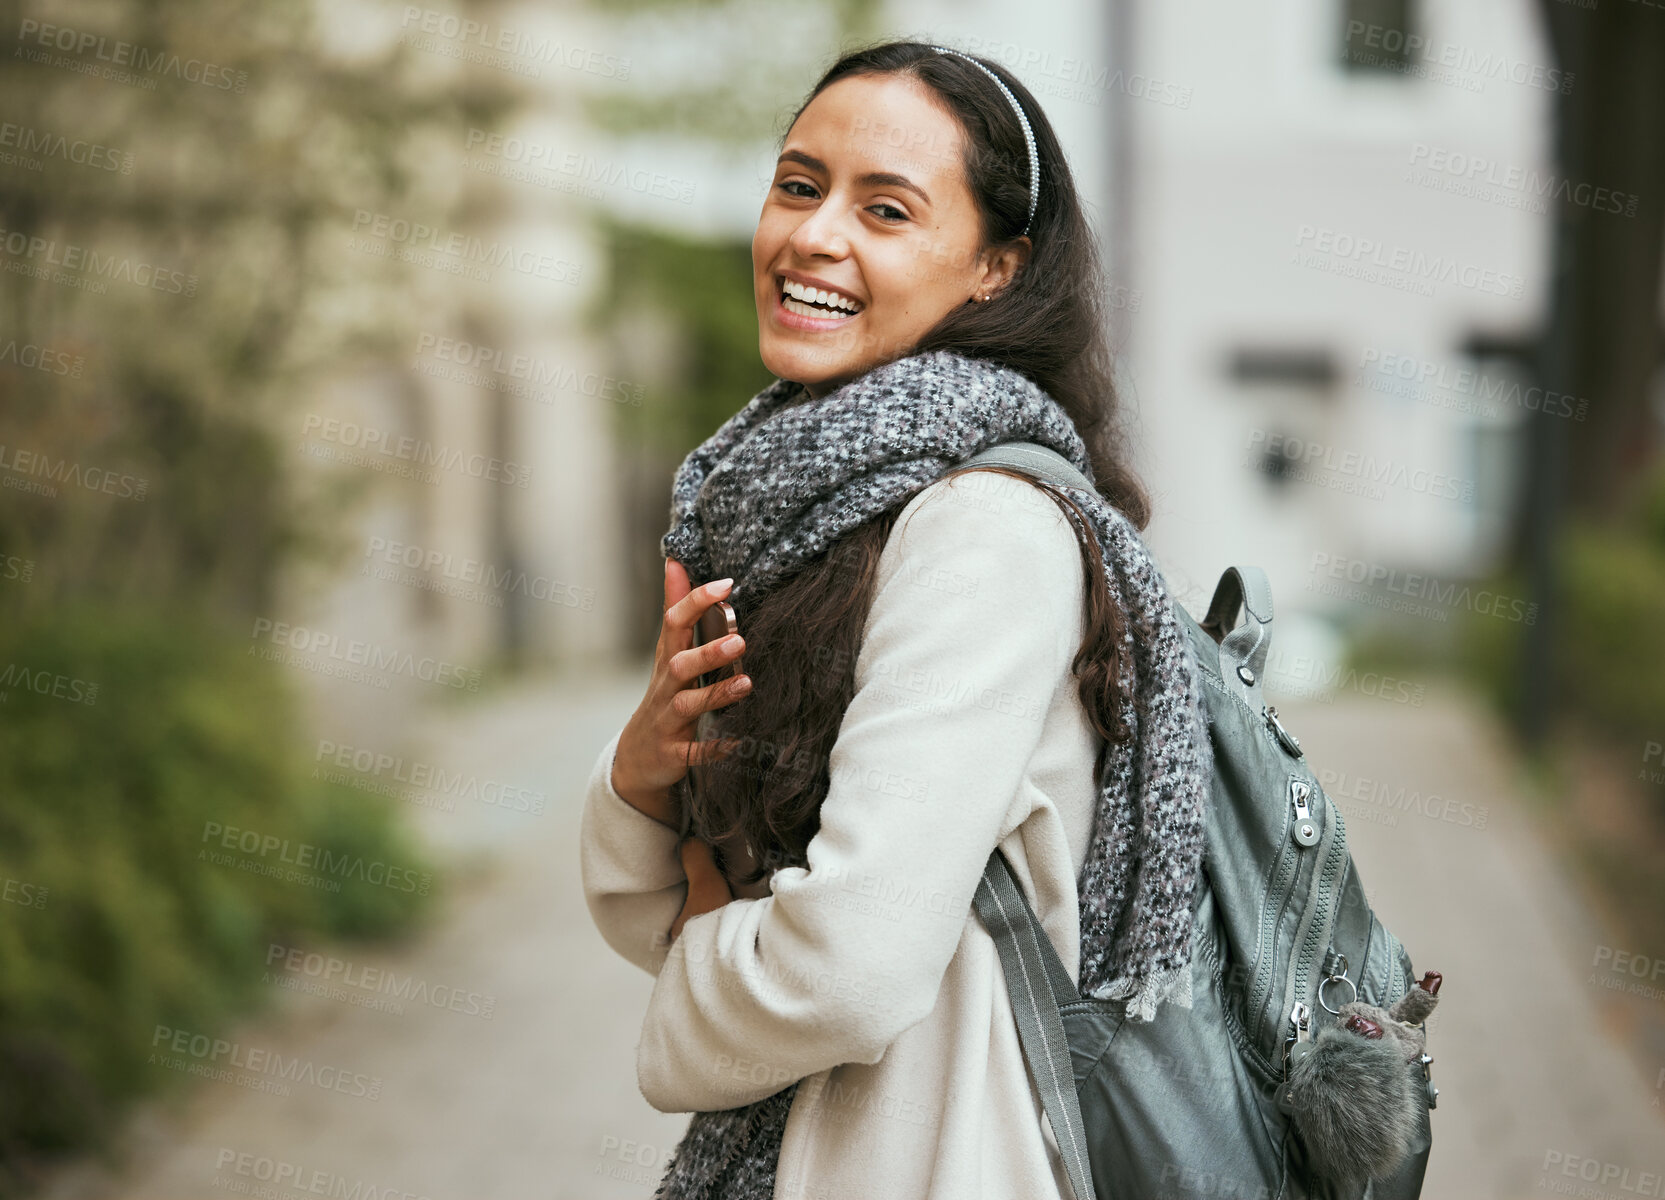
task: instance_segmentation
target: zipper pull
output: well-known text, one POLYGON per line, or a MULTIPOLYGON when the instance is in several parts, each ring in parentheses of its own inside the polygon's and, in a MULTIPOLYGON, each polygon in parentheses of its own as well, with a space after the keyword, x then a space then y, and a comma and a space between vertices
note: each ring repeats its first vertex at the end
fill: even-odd
POLYGON ((1287 731, 1278 719, 1275 707, 1269 706, 1263 706, 1263 714, 1278 740, 1284 749, 1294 757, 1299 758, 1303 756, 1303 752, 1297 739, 1287 731))
POLYGON ((1286 1077, 1313 1047, 1310 1030, 1310 1007, 1302 1001, 1296 1001, 1293 1006, 1288 1019, 1293 1031, 1285 1040, 1286 1077))
POLYGON ((1307 783, 1297 778, 1290 778, 1290 796, 1295 815, 1294 834, 1295 839, 1301 846, 1310 847, 1319 841, 1319 833, 1308 804, 1311 788, 1307 783))
MULTIPOLYGON (((1294 1069, 1314 1047, 1310 1037, 1310 1009, 1304 1002, 1296 1001, 1291 1009, 1288 1019, 1293 1031, 1284 1041, 1283 1079, 1287 1082, 1294 1069)), ((1294 1111, 1290 1093, 1286 1087, 1280 1087, 1276 1094, 1276 1105, 1287 1115, 1294 1111)))

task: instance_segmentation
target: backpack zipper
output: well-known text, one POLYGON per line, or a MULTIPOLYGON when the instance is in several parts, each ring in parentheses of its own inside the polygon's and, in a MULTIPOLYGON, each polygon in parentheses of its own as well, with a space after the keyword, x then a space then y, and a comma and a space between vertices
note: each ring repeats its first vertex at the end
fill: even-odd
MULTIPOLYGON (((1271 888, 1261 912, 1259 943, 1255 961, 1266 966, 1257 969, 1248 1012, 1263 1012, 1274 1002, 1273 981, 1270 963, 1275 954, 1277 927, 1299 881, 1302 851, 1319 843, 1321 836, 1309 802, 1314 793, 1310 783, 1293 774, 1289 777, 1287 794, 1291 812, 1289 836, 1280 854, 1271 888)), ((1297 944, 1312 920, 1310 903, 1298 927, 1297 944)), ((1287 979, 1281 1014, 1287 1014, 1297 993, 1290 993, 1287 979)), ((1324 877, 1321 865, 1313 871, 1312 887, 1316 889, 1324 877)))
MULTIPOLYGON (((1286 839, 1280 852, 1265 902, 1261 910, 1251 989, 1245 1012, 1256 1016, 1258 1036, 1268 1019, 1276 1019, 1266 1010, 1273 1002, 1271 965, 1276 946, 1277 928, 1292 895, 1299 876, 1299 852, 1293 839, 1286 839)), ((1289 1011, 1287 1002, 1276 1016, 1280 1018, 1289 1011)))
POLYGON ((1321 864, 1314 874, 1310 901, 1297 935, 1298 944, 1287 982, 1285 1001, 1286 1009, 1298 1002, 1309 1003, 1316 999, 1316 988, 1313 981, 1313 968, 1320 954, 1330 943, 1336 906, 1346 868, 1345 825, 1339 809, 1332 803, 1325 806, 1330 818, 1325 827, 1321 864))
MULTIPOLYGON (((1272 976, 1268 964, 1276 948, 1276 931, 1300 875, 1300 817, 1303 807, 1310 822, 1312 786, 1292 776, 1289 793, 1294 822, 1273 869, 1266 901, 1261 911, 1249 1000, 1243 1011, 1256 1017, 1258 1034, 1272 1021, 1280 1044, 1296 997, 1295 986, 1297 977, 1310 982, 1313 962, 1320 948, 1328 945, 1334 914, 1334 898, 1339 889, 1339 876, 1346 861, 1344 821, 1334 803, 1324 805, 1332 819, 1324 824, 1323 837, 1328 839, 1319 868, 1313 872, 1311 900, 1296 933, 1300 944, 1286 982, 1285 1003, 1275 1014, 1270 1009, 1272 1002, 1272 976)), ((1201 671, 1204 680, 1248 714, 1267 742, 1294 758, 1303 756, 1299 744, 1266 708, 1257 716, 1243 698, 1217 682, 1206 668, 1201 671)), ((1265 1064, 1268 1059, 1256 1049, 1255 1057, 1265 1064)))
POLYGON ((1400 964, 1402 949, 1401 943, 1383 923, 1382 929, 1387 939, 1388 961, 1387 983, 1382 1007, 1389 1007, 1406 993, 1405 977, 1400 964))

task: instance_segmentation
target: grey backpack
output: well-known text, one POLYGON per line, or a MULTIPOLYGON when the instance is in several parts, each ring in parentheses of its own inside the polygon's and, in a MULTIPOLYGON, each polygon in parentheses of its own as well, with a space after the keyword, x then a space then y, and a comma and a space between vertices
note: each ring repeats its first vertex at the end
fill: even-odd
MULTIPOLYGON (((1397 1093, 1399 1158, 1393 1170, 1374 1177, 1337 1176, 1291 1115, 1291 1070, 1316 1044, 1346 1054, 1364 1039, 1338 1028, 1348 1001, 1408 1009, 1414 977, 1407 951, 1371 910, 1347 847, 1342 814, 1326 797, 1295 738, 1283 728, 1260 690, 1273 627, 1270 587, 1260 568, 1238 566, 1225 571, 1201 626, 1175 603, 1198 666, 1214 758, 1201 883, 1194 904, 1192 1009, 1163 1005, 1152 1023, 1123 1023, 1122 1003, 1081 997, 998 849, 990 857, 974 906, 997 944, 1026 1060, 1078 1200, 1149 1200, 1154 1197, 1206 1197, 1224 1200, 1406 1200, 1420 1195, 1432 1139, 1428 1112, 1436 1102, 1426 1052, 1410 1062, 1391 1057, 1388 1082, 1397 1093)), ((994 446, 960 463, 1010 466, 1058 484, 1092 489, 1064 457, 1034 442, 994 446)), ((1373 1092, 1352 1096, 1345 1068, 1326 1084, 1347 1101, 1340 1125, 1322 1131, 1338 1141, 1371 1133, 1373 1092)), ((1420 1039, 1423 1025, 1404 1025, 1420 1039)))

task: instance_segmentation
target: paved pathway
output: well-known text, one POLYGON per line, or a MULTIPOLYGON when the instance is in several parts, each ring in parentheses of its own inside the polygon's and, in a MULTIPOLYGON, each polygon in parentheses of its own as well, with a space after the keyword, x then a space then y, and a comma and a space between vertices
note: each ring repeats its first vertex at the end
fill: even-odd
POLYGON ((1374 907, 1407 944, 1415 970, 1440 969, 1446 980, 1428 1030, 1440 1103, 1432 1115, 1435 1144, 1425 1194, 1434 1199, 1574 1194, 1596 1200, 1665 1195, 1665 1118, 1661 1106, 1664 1061, 1641 1054, 1638 1046, 1658 1046, 1665 1006, 1613 993, 1600 985, 1629 979, 1595 967, 1600 949, 1610 941, 1589 920, 1530 822, 1519 779, 1498 727, 1449 694, 1431 691, 1421 708, 1358 696, 1280 709, 1343 811, 1358 870, 1374 907))
MULTIPOLYGON (((462 803, 454 813, 412 808, 421 828, 469 869, 443 920, 411 946, 348 956, 356 968, 405 972, 464 1010, 410 1002, 400 1015, 321 996, 285 991, 279 1012, 231 1035, 243 1045, 382 1080, 377 1100, 300 1084, 284 1097, 225 1082, 200 1082, 180 1105, 148 1104, 131 1123, 131 1162, 117 1177, 90 1165, 65 1173, 45 1195, 51 1200, 181 1200, 242 1194, 424 1196, 440 1200, 625 1200, 649 1197, 688 1117, 654 1113, 635 1089, 634 1044, 652 980, 613 955, 592 928, 579 886, 574 849, 584 782, 600 746, 639 700, 644 671, 620 671, 577 694, 551 685, 528 686, 475 712, 431 722, 433 762, 548 793, 549 811, 536 817, 462 803), (278 1170, 318 1190, 261 1189, 278 1170)), ((1657 1062, 1632 1060, 1641 1025, 1658 1029, 1665 1006, 1599 986, 1610 975, 1591 969, 1604 939, 1588 922, 1527 825, 1507 756, 1491 726, 1452 696, 1431 693, 1420 709, 1353 695, 1281 708, 1318 767, 1348 772, 1332 779, 1371 900, 1409 946, 1417 969, 1440 968, 1447 982, 1430 1031, 1441 1104, 1434 1114, 1435 1149, 1425 1194, 1433 1200, 1568 1194, 1621 1199, 1658 1195, 1665 1154, 1657 1062)))

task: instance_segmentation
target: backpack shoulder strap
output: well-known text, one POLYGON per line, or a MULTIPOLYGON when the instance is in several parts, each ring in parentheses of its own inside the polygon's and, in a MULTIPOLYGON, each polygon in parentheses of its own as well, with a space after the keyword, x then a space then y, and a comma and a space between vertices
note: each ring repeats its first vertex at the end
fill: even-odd
MULTIPOLYGON (((1229 567, 1221 576, 1201 625, 1219 645, 1218 662, 1221 681, 1238 693, 1256 713, 1264 704, 1262 682, 1271 642, 1272 597, 1269 579, 1261 567, 1243 564, 1229 567), (1237 624, 1240 611, 1244 619, 1242 626, 1237 624)), ((1062 454, 1040 443, 1020 440, 994 444, 958 463, 950 472, 986 465, 1012 467, 1060 486, 1076 487, 1096 494, 1096 488, 1062 454)))
POLYGON ((974 895, 974 908, 995 942, 1028 1069, 1061 1152, 1076 1200, 1097 1200, 1092 1177, 1088 1137, 1079 1102, 1071 1052, 1058 1005, 1079 996, 1000 849, 994 849, 974 895))
POLYGON ((990 446, 955 465, 950 471, 956 471, 984 465, 1013 467, 1057 485, 1079 488, 1096 494, 1096 490, 1083 474, 1061 454, 1047 446, 1031 441, 1011 441, 990 446))
MULTIPOLYGON (((1257 713, 1263 705, 1262 678, 1270 649, 1272 618, 1271 586, 1265 572, 1258 566, 1236 565, 1223 572, 1201 625, 1219 644, 1219 674, 1223 682, 1239 694, 1257 713), (1237 626, 1240 610, 1245 622, 1237 626)), ((1080 488, 1096 494, 1096 489, 1063 455, 1049 447, 1033 441, 1011 441, 990 446, 957 464, 950 472, 983 465, 1009 466, 1057 485, 1080 488)))

